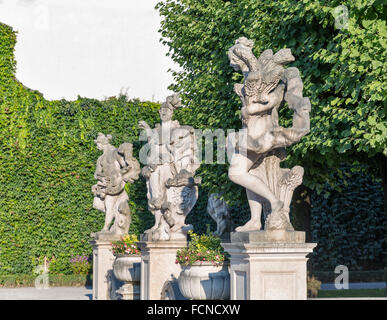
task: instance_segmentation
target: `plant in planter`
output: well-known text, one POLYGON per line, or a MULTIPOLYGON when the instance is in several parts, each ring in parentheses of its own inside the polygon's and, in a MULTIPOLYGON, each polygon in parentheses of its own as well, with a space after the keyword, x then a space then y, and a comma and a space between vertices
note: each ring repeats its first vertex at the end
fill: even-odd
POLYGON ((115 277, 119 280, 125 283, 119 290, 115 291, 121 295, 123 300, 138 300, 140 297, 140 283, 141 261, 140 251, 137 245, 138 239, 136 235, 125 235, 118 241, 114 241, 112 244, 112 252, 116 257, 113 266, 113 272, 115 277))
POLYGON ((129 234, 122 237, 121 236, 121 240, 112 242, 112 251, 115 256, 124 255, 140 255, 140 250, 137 245, 138 240, 139 241, 137 236, 132 234, 130 236, 129 234))
POLYGON ((228 265, 227 256, 220 243, 221 239, 218 237, 210 234, 198 235, 191 230, 189 231, 190 241, 188 246, 177 251, 175 262, 180 264, 183 268, 178 279, 179 288, 181 292, 186 298, 196 300, 222 300, 229 299, 230 295, 230 279, 228 269, 228 265))

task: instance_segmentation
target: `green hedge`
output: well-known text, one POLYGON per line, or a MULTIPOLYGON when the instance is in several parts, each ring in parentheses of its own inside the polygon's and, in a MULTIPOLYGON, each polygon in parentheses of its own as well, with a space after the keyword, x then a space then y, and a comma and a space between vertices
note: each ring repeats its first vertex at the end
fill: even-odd
MULTIPOLYGON (((386 274, 384 270, 364 271, 353 271, 349 270, 349 282, 387 282, 386 274)), ((339 274, 335 274, 333 269, 329 271, 316 271, 312 273, 317 279, 323 283, 334 283, 339 274)))
POLYGON ((350 174, 348 168, 345 172, 350 176, 345 178, 335 177, 336 183, 335 189, 339 188, 342 192, 334 192, 333 188, 327 185, 324 192, 330 195, 326 198, 314 192, 311 197, 311 241, 319 243, 310 256, 310 264, 314 270, 325 271, 333 271, 337 265, 344 265, 348 267, 351 275, 353 270, 362 270, 383 269, 385 265, 383 261, 383 245, 385 240, 387 223, 383 210, 383 191, 380 184, 374 181, 364 173, 350 174))
MULTIPOLYGON (((125 141, 136 141, 138 134, 137 123, 141 118, 152 124, 157 114, 158 104, 130 101, 123 96, 102 101, 80 98, 73 102, 60 101, 48 102, 37 96, 38 103, 19 104, 20 100, 6 110, 2 109, 1 125, 7 128, 12 128, 12 121, 20 121, 19 114, 24 118, 22 126, 2 133, 0 145, 1 158, 0 165, 0 210, 1 214, 0 233, 1 254, 0 259, 0 274, 15 273, 28 273, 44 256, 57 258, 51 268, 52 272, 66 272, 69 268, 68 260, 71 256, 79 254, 92 254, 88 241, 90 233, 100 230, 103 226, 104 214, 92 208, 93 198, 91 187, 95 182, 93 175, 97 158, 100 154, 93 142, 99 132, 111 133, 114 138, 112 143, 117 146, 125 141), (23 130, 23 143, 19 138, 19 131, 23 130)), ((131 230, 135 233, 142 231, 152 223, 153 217, 147 212, 145 183, 140 179, 130 187, 130 206, 133 214, 131 230)), ((140 145, 135 143, 135 155, 140 145)))
POLYGON ((344 290, 319 290, 317 298, 371 298, 376 298, 387 297, 387 290, 385 289, 348 289, 344 290))
MULTIPOLYGON (((73 286, 92 286, 92 275, 84 275, 76 274, 64 275, 50 274, 48 279, 49 281, 49 286, 54 287, 59 287, 66 286, 64 287, 73 286)), ((8 288, 15 287, 34 287, 35 285, 36 275, 26 274, 20 274, 16 275, 0 275, 0 287, 4 287, 8 288)))
MULTIPOLYGON (((92 208, 93 198, 91 187, 95 182, 93 175, 96 161, 101 154, 93 142, 98 132, 109 133, 113 135, 112 143, 117 146, 126 141, 134 141, 134 153, 136 157, 141 145, 138 141, 139 128, 137 124, 139 120, 144 120, 153 125, 158 118, 159 104, 128 99, 124 96, 112 97, 102 101, 78 97, 75 101, 46 101, 39 92, 26 88, 14 78, 15 66, 13 51, 16 40, 15 34, 10 27, 0 23, 0 72, 1 76, 0 99, 0 247, 0 274, 27 274, 33 271, 34 266, 41 263, 44 256, 56 258, 50 267, 51 273, 68 273, 70 256, 81 254, 91 254, 91 248, 88 242, 90 233, 101 229, 104 221, 104 214, 92 208)), ((132 232, 138 233, 151 225, 153 217, 146 209, 146 189, 144 180, 140 179, 130 187, 130 204, 133 215, 132 232)))

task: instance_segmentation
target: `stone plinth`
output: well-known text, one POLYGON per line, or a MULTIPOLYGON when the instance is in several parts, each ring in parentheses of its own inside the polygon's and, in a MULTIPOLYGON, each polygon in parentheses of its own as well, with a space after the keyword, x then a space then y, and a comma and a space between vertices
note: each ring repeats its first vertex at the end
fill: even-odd
POLYGON ((120 295, 120 300, 139 300, 140 298, 140 286, 139 282, 131 282, 123 285, 120 289, 115 292, 120 295))
POLYGON ((96 233, 91 236, 95 238, 90 243, 93 249, 93 300, 113 300, 118 299, 116 292, 122 285, 123 283, 115 278, 113 272, 113 264, 115 260, 115 257, 112 253, 112 241, 116 241, 120 239, 120 235, 113 235, 108 233, 104 234, 96 233))
POLYGON ((253 231, 255 232, 233 232, 231 235, 231 243, 221 243, 224 248, 230 255, 230 278, 231 300, 303 300, 307 299, 307 272, 306 263, 308 259, 306 256, 311 253, 316 245, 315 243, 305 243, 305 236, 304 232, 291 231, 293 232, 253 231))
MULTIPOLYGON (((187 241, 174 241, 170 240, 168 241, 140 241, 138 245, 141 251, 141 300, 158 300, 165 299, 165 292, 166 288, 177 280, 182 269, 180 265, 175 263, 177 250, 187 245, 187 241)), ((141 240, 147 240, 143 236, 141 240)))
POLYGON ((305 243, 305 232, 296 231, 276 230, 268 230, 264 231, 239 232, 232 232, 230 236, 231 243, 269 243, 273 242, 290 243, 305 243))

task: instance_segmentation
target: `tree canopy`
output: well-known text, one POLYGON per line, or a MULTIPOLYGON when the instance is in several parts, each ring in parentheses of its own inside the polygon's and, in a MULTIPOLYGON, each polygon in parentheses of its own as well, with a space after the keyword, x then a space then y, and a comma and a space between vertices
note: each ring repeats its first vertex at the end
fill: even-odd
MULTIPOLYGON (((311 120, 311 132, 289 150, 288 165, 301 164, 305 169, 304 185, 316 190, 321 190, 326 182, 332 179, 327 168, 334 168, 339 171, 342 163, 352 164, 368 162, 376 156, 380 156, 384 159, 387 154, 386 89, 387 46, 386 13, 384 2, 379 0, 334 1, 308 0, 258 1, 254 0, 165 0, 156 5, 163 19, 160 30, 162 37, 161 41, 168 46, 171 58, 183 68, 180 72, 173 72, 175 82, 169 88, 182 93, 184 103, 190 108, 179 111, 179 119, 197 128, 241 128, 239 117, 241 105, 237 96, 233 91, 234 82, 242 82, 242 75, 234 71, 229 65, 227 51, 238 37, 244 36, 255 41, 254 52, 256 56, 270 47, 275 52, 283 48, 290 48, 296 59, 291 65, 299 69, 304 85, 304 96, 309 97, 312 105, 311 120)), ((217 171, 203 165, 201 170, 208 187, 229 192, 230 199, 235 197, 235 189, 228 180, 226 166, 219 166, 217 171)), ((287 108, 282 108, 280 115, 284 126, 291 126, 291 114, 287 108)))

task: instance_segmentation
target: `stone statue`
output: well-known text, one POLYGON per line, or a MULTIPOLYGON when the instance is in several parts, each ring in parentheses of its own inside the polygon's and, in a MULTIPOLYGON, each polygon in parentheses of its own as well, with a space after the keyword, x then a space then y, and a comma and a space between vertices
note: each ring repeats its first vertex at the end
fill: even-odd
POLYGON ((180 126, 179 122, 172 120, 173 110, 181 106, 180 98, 178 93, 168 97, 160 109, 161 124, 157 124, 153 130, 145 121, 139 121, 139 127, 145 129, 150 149, 147 154, 146 165, 141 171, 146 180, 147 186, 148 208, 155 217, 155 225, 145 232, 150 240, 156 241, 161 240, 169 240, 186 239, 186 233, 192 226, 185 224, 185 218, 192 209, 198 199, 198 185, 201 179, 193 177, 200 164, 195 154, 196 146, 196 141, 194 129, 188 126, 180 126))
POLYGON ((223 239, 229 239, 229 234, 231 230, 231 218, 230 211, 225 201, 221 199, 219 194, 213 193, 208 197, 207 211, 213 220, 214 219, 217 224, 217 229, 214 233, 214 235, 218 236, 223 239))
POLYGON ((93 207, 98 210, 105 212, 105 223, 103 229, 99 233, 118 235, 122 235, 127 234, 131 222, 130 211, 128 203, 129 197, 124 189, 127 182, 131 183, 139 178, 140 168, 139 162, 132 156, 132 144, 128 143, 121 144, 118 149, 108 142, 113 136, 99 133, 95 142, 99 150, 104 152, 97 160, 96 169, 94 176, 98 183, 92 186, 92 191, 94 195, 93 207))
POLYGON ((285 69, 284 65, 295 60, 289 49, 281 49, 275 54, 269 49, 264 51, 257 59, 252 52, 253 41, 241 36, 228 51, 230 65, 237 71, 241 71, 244 76, 244 84, 235 84, 234 88, 242 102, 241 114, 243 130, 237 135, 229 136, 228 145, 232 150, 232 156, 228 174, 231 181, 246 188, 252 218, 243 226, 236 228, 237 232, 261 230, 261 215, 262 209, 266 217, 265 230, 293 230, 289 217, 289 207, 294 189, 302 183, 303 167, 297 166, 291 169, 280 169, 280 163, 286 156, 284 148, 297 142, 310 131, 309 113, 312 108, 309 99, 302 96, 303 84, 297 68, 291 67, 285 69), (291 128, 286 128, 279 126, 278 111, 286 103, 293 112, 293 123, 291 128))

